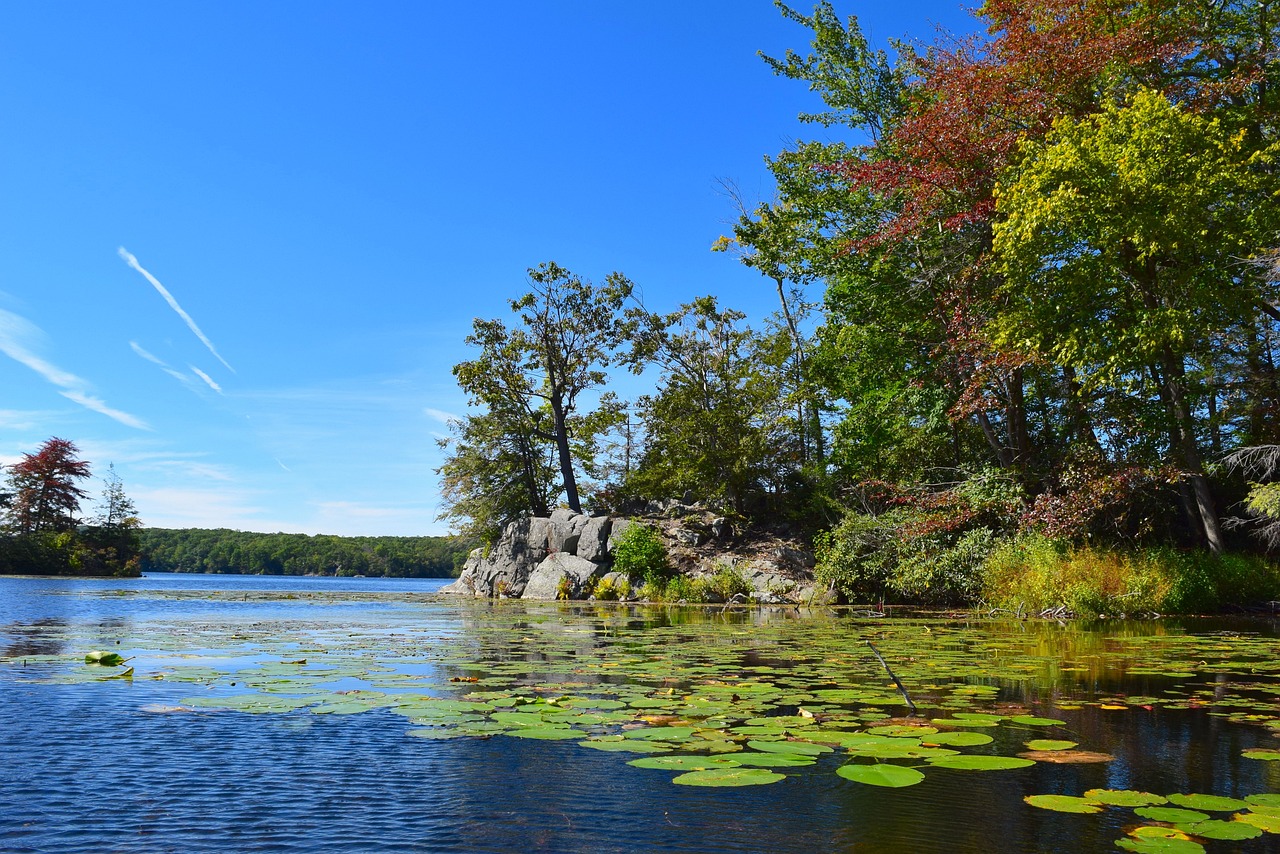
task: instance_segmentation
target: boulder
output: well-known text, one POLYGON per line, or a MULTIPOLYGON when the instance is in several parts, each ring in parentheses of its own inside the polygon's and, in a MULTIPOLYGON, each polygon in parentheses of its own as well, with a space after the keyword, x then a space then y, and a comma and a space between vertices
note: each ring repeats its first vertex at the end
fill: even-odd
POLYGON ((613 520, 607 540, 607 552, 612 555, 616 548, 617 543, 625 533, 638 523, 628 519, 617 519, 613 520))
POLYGON ((552 529, 551 520, 544 518, 523 518, 509 524, 487 557, 474 561, 470 557, 459 580, 450 586, 450 592, 465 595, 468 588, 475 597, 520 597, 532 571, 546 556, 552 529))
POLYGON ((448 585, 440 589, 439 593, 446 595, 472 596, 481 595, 476 593, 475 584, 476 571, 484 559, 483 554, 483 548, 476 548, 471 551, 457 579, 448 585))
POLYGON ((531 572, 520 598, 540 600, 554 600, 563 596, 570 599, 580 598, 587 582, 604 572, 604 566, 576 556, 561 552, 549 555, 531 572))
POLYGON ((593 562, 603 562, 609 555, 609 539, 613 524, 611 518, 607 516, 587 518, 579 536, 576 553, 577 556, 593 562))

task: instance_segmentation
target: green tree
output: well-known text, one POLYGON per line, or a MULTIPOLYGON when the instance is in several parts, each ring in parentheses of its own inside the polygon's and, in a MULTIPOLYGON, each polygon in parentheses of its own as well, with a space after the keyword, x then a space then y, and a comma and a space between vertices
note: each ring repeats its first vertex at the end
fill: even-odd
POLYGON ((776 458, 788 456, 791 467, 798 465, 800 456, 772 443, 782 416, 779 373, 767 346, 778 342, 763 340, 742 324, 743 313, 719 307, 715 298, 707 295, 667 315, 650 315, 637 339, 631 358, 657 364, 663 374, 656 394, 642 398, 639 404, 647 443, 638 467, 628 485, 630 491, 650 498, 682 495, 686 490, 700 497, 722 499, 737 510, 745 509, 750 493, 759 490, 760 482, 787 465, 776 458))
POLYGON ((628 332, 622 309, 632 293, 634 285, 619 273, 611 274, 602 285, 595 285, 550 262, 528 271, 532 291, 509 303, 520 324, 511 329, 500 320, 476 320, 466 342, 481 349, 479 358, 456 365, 452 371, 473 404, 484 406, 504 423, 501 429, 529 435, 554 446, 564 497, 571 510, 582 512, 575 461, 590 448, 594 435, 608 425, 612 399, 605 396, 596 412, 583 412, 584 395, 604 385, 612 354, 628 332))
POLYGON ((439 443, 446 453, 446 460, 438 470, 444 509, 439 518, 451 521, 460 532, 475 539, 494 541, 508 523, 524 513, 545 517, 559 487, 555 479, 556 461, 555 450, 537 430, 538 420, 529 417, 540 413, 505 406, 497 398, 487 411, 469 414, 450 424, 451 436, 439 443))
POLYGON ((999 186, 994 245, 1003 269, 1006 306, 993 325, 998 339, 1073 369, 1086 389, 1131 398, 1133 388, 1152 384, 1162 412, 1166 453, 1186 471, 1194 501, 1194 512, 1210 550, 1220 552, 1224 546, 1219 516, 1208 481, 1196 412, 1204 411, 1204 386, 1192 373, 1212 364, 1223 333, 1257 318, 1260 305, 1274 303, 1275 295, 1253 266, 1240 263, 1272 239, 1279 225, 1273 196, 1280 187, 1273 175, 1275 149, 1250 149, 1243 133, 1229 131, 1222 122, 1180 109, 1158 92, 1143 89, 1126 103, 1081 120, 1061 119, 1043 142, 1026 144, 1024 159, 999 186))

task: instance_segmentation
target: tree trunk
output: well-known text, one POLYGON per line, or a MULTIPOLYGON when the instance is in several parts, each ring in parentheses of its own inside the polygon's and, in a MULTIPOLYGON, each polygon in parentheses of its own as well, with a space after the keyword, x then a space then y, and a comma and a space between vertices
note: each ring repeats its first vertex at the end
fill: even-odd
POLYGON ((552 394, 550 401, 554 420, 554 434, 566 500, 571 510, 576 513, 582 512, 572 464, 572 457, 567 432, 567 427, 563 401, 559 395, 552 394))
POLYGON ((1171 420, 1171 445, 1180 452, 1187 469, 1188 475, 1207 546, 1213 554, 1220 554, 1224 551, 1223 535, 1221 526, 1194 434, 1194 425, 1185 389, 1185 367, 1167 347, 1163 355, 1165 396, 1171 420))

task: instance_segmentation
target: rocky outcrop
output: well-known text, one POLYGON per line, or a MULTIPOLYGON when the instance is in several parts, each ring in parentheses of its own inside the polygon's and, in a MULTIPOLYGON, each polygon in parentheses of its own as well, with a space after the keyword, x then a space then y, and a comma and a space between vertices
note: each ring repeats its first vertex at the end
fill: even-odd
POLYGON ((441 591, 446 594, 494 598, 519 598, 544 600, 589 598, 602 578, 609 579, 603 599, 622 595, 632 600, 641 582, 611 571, 613 554, 625 533, 638 523, 652 527, 664 541, 673 568, 687 576, 708 581, 702 587, 711 601, 725 601, 733 591, 755 604, 829 604, 835 599, 829 590, 814 583, 814 557, 793 538, 756 532, 739 534, 728 519, 686 499, 652 504, 652 515, 641 520, 579 514, 560 508, 547 517, 524 518, 510 524, 486 555, 481 549, 471 552, 458 579, 441 591))

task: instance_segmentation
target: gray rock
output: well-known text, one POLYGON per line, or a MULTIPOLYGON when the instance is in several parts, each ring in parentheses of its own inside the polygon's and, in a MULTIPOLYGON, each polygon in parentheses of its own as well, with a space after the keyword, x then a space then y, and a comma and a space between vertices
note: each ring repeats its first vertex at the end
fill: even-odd
POLYGON ((626 519, 614 519, 607 540, 607 550, 609 554, 613 554, 616 548, 617 543, 629 529, 638 524, 632 520, 626 519))
POLYGON ((711 532, 714 539, 722 540, 732 536, 732 526, 727 518, 723 517, 717 517, 711 521, 711 532))
POLYGON ((668 532, 672 538, 682 545, 693 547, 700 545, 703 541, 704 535, 700 532, 691 528, 679 527, 668 532))
POLYGON ((552 522, 562 522, 569 523, 578 514, 567 508, 558 508, 550 512, 550 518, 552 522))
POLYGON ((601 516, 587 519, 584 525, 577 544, 576 555, 590 561, 597 562, 605 561, 609 553, 609 539, 613 523, 609 516, 601 516))
POLYGON ((474 596, 515 598, 521 595, 532 571, 546 556, 551 527, 551 520, 544 518, 523 518, 509 524, 487 558, 477 561, 469 582, 474 596))
POLYGON ((540 600, 556 600, 563 593, 567 593, 567 598, 574 599, 581 598, 586 582, 603 573, 604 568, 600 565, 576 556, 563 553, 554 553, 545 558, 531 573, 520 598, 540 600))

